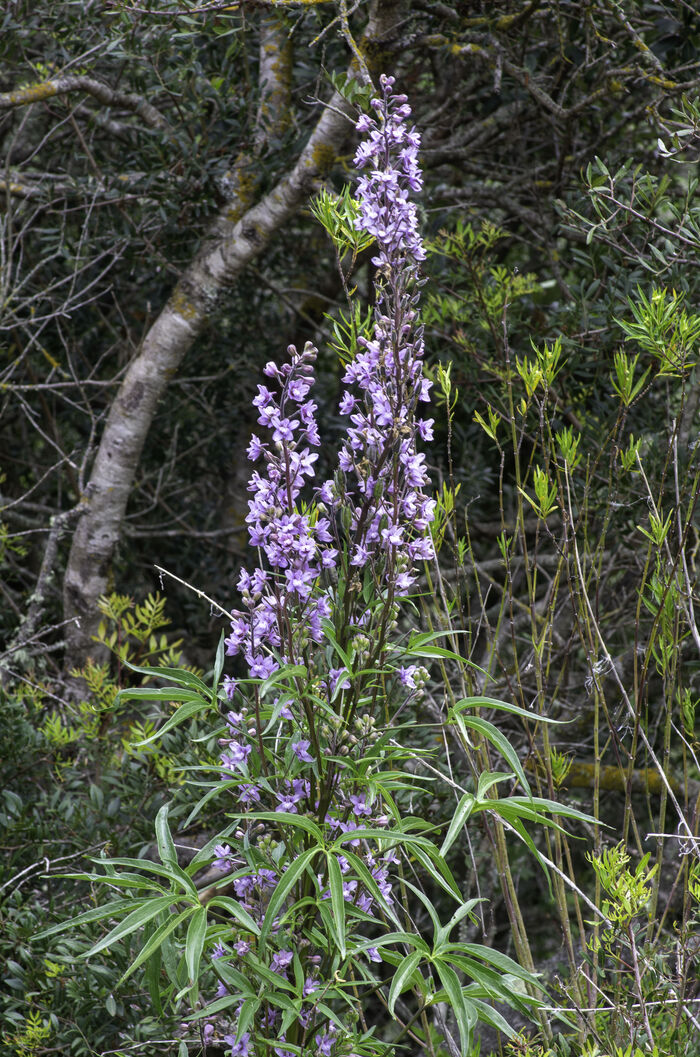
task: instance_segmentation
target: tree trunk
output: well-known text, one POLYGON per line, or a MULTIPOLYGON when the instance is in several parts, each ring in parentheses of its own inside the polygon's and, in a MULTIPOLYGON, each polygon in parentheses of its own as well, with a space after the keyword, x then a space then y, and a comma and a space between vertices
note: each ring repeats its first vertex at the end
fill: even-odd
MULTIPOLYGON (((318 179, 332 166, 351 129, 351 108, 337 91, 324 111, 295 165, 261 201, 251 207, 245 196, 249 181, 239 180, 239 194, 226 203, 215 220, 206 243, 182 275, 168 301, 146 335, 123 380, 109 412, 83 500, 85 508, 74 533, 64 581, 64 615, 67 620, 65 670, 82 665, 90 655, 97 657, 100 653, 92 639, 99 622, 96 600, 106 591, 108 573, 144 444, 159 399, 210 315, 219 296, 311 194, 318 179)), ((381 41, 395 25, 399 5, 393 0, 377 0, 365 33, 364 45, 381 41)), ((354 59, 350 73, 357 72, 354 59)))

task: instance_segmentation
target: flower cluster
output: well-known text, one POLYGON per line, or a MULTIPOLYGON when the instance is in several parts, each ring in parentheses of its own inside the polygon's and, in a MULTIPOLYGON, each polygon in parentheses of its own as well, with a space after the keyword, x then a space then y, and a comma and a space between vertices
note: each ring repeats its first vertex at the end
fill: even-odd
POLYGON ((428 529, 436 504, 423 493, 428 477, 424 455, 417 451, 416 438, 431 440, 433 421, 417 418, 418 403, 429 400, 430 383, 422 373, 423 337, 418 321, 418 264, 425 256, 418 230, 415 205, 409 200, 409 193, 421 188, 421 176, 417 161, 419 135, 405 123, 410 114, 405 96, 392 94, 393 77, 381 77, 382 97, 371 101, 377 117, 362 116, 356 127, 368 135, 356 152, 356 167, 370 171, 358 181, 359 214, 356 223, 358 228, 374 236, 378 248, 373 260, 383 280, 378 286, 372 339, 360 338, 361 352, 348 364, 343 382, 362 391, 361 400, 346 390, 340 404, 341 414, 349 416, 350 424, 339 458, 340 469, 358 483, 350 484, 336 500, 351 508, 350 527, 353 541, 350 563, 359 567, 380 556, 385 560, 385 575, 396 595, 405 595, 415 581, 415 562, 434 556, 428 529))
POLYGON ((313 640, 321 640, 321 620, 330 613, 328 598, 312 591, 323 569, 334 568, 338 552, 332 546, 329 519, 298 512, 297 503, 305 478, 312 478, 318 454, 310 449, 320 444, 315 415, 318 406, 308 398, 313 382, 313 364, 318 351, 309 342, 300 354, 293 345, 288 348, 289 361, 280 367, 270 361, 263 372, 282 387, 278 398, 263 384, 253 402, 258 411, 258 422, 271 436, 271 445, 254 435, 247 450, 251 461, 265 460, 264 473, 254 472, 247 488, 252 493, 247 520, 250 545, 265 554, 268 568, 242 569, 237 585, 248 612, 233 612, 232 633, 225 642, 229 656, 243 652, 252 677, 267 678, 279 665, 265 647, 272 647, 283 660, 295 661, 299 642, 298 629, 303 626, 313 640))

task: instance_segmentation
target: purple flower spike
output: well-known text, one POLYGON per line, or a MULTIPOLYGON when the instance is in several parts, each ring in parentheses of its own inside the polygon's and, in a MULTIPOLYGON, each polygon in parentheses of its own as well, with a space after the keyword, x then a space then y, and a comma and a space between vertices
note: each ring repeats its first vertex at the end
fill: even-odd
POLYGON ((339 468, 348 475, 349 491, 333 500, 350 506, 350 565, 360 568, 380 556, 395 596, 406 595, 415 582, 414 563, 433 557, 432 543, 426 533, 434 515, 435 503, 422 491, 429 480, 424 455, 416 451, 416 437, 431 439, 432 421, 417 418, 418 404, 429 399, 430 382, 422 374, 423 339, 417 316, 418 264, 426 257, 418 230, 416 207, 409 195, 422 189, 422 178, 418 160, 419 134, 406 123, 411 113, 404 96, 393 94, 393 77, 381 77, 381 98, 371 101, 377 118, 361 115, 356 129, 366 135, 355 156, 356 167, 364 171, 358 182, 359 215, 355 225, 376 239, 374 262, 384 280, 378 284, 372 339, 359 338, 362 349, 347 366, 343 382, 361 391, 363 399, 346 390, 338 410, 349 419, 347 438, 339 454, 339 468))
POLYGON ((314 520, 309 513, 300 513, 297 500, 307 478, 313 478, 318 454, 310 449, 321 445, 315 418, 317 405, 308 398, 314 380, 313 365, 318 351, 308 342, 301 354, 293 345, 288 348, 289 361, 280 367, 268 362, 264 373, 281 387, 279 394, 261 384, 253 403, 258 411, 258 423, 270 437, 254 436, 248 449, 249 459, 262 462, 263 468, 253 472, 248 487, 251 496, 247 520, 250 544, 258 549, 265 564, 251 573, 243 569, 238 584, 247 612, 235 610, 226 647, 228 655, 244 654, 252 678, 267 679, 280 665, 273 653, 280 652, 284 660, 297 660, 298 643, 289 634, 289 617, 292 612, 297 636, 309 633, 312 638, 320 638, 321 620, 330 615, 330 604, 325 594, 314 589, 323 570, 334 568, 338 552, 324 544, 332 542, 327 519, 314 520))

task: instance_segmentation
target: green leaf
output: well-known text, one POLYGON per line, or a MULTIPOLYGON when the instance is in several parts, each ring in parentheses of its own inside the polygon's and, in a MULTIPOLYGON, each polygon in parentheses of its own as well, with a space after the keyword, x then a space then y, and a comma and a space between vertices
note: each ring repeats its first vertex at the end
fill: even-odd
POLYGON ((457 950, 468 953, 480 958, 485 962, 494 966, 502 972, 516 977, 534 986, 542 987, 535 976, 504 953, 481 944, 461 942, 450 946, 457 950))
POLYGON ((478 801, 484 801, 486 798, 486 793, 496 785, 514 778, 515 774, 512 772, 494 772, 484 771, 479 776, 476 797, 478 801))
POLYGON ((258 925, 239 903, 234 898, 227 896, 216 896, 210 900, 208 905, 212 907, 221 907, 229 912, 242 925, 256 936, 260 935, 260 930, 258 925))
POLYGON ((395 1003, 404 990, 410 986, 412 976, 424 956, 421 951, 415 950, 404 958, 393 977, 388 998, 388 1009, 391 1015, 394 1016, 395 1003))
POLYGON ((501 1014, 494 1008, 486 1003, 475 997, 470 995, 468 1001, 473 1005, 477 1012, 479 1020, 488 1024, 505 1034, 507 1038, 512 1039, 516 1037, 516 1033, 501 1014))
POLYGON ((469 709, 483 707, 505 711, 525 718, 532 722, 552 724, 567 724, 568 720, 558 720, 537 714, 510 703, 482 696, 477 696, 460 699, 453 707, 454 711, 459 712, 469 709))
POLYGON ((442 889, 454 899, 461 901, 462 895, 449 867, 434 844, 430 844, 430 849, 426 850, 421 846, 412 847, 412 853, 423 865, 430 875, 442 889))
POLYGON ((304 852, 293 862, 282 876, 278 884, 271 895, 259 937, 259 948, 262 953, 266 940, 275 919, 290 891, 318 853, 318 849, 312 848, 304 852))
POLYGON ((515 773, 526 792, 530 795, 530 787, 516 751, 505 736, 491 723, 478 716, 455 715, 455 722, 461 730, 462 725, 477 731, 497 748, 515 773))
POLYGON ((86 959, 91 957, 142 927, 159 913, 173 904, 173 898, 170 894, 162 897, 157 897, 150 900, 130 914, 87 952, 80 956, 86 959))
POLYGON ((204 709, 211 706, 210 701, 200 698, 196 698, 184 704, 153 734, 147 738, 133 744, 137 747, 146 745, 160 738, 166 733, 204 709))
POLYGON ((161 688, 153 687, 141 687, 139 688, 125 688, 119 692, 118 697, 120 701, 131 700, 188 701, 201 700, 201 695, 193 690, 170 687, 161 688))
POLYGON ((168 824, 168 816, 169 806, 166 802, 158 811, 155 822, 155 827, 157 842, 160 858, 164 865, 177 865, 177 854, 168 824))
POLYGON ((259 1008, 262 1000, 256 996, 251 996, 245 999, 241 1007, 241 1011, 239 1016, 236 1033, 239 1037, 246 1032, 252 1023, 256 1013, 259 1008))
POLYGON ((374 939, 365 940, 353 948, 353 953, 358 953, 366 950, 371 947, 376 948, 389 946, 390 944, 401 943, 411 946, 415 949, 421 951, 425 957, 429 956, 430 952, 428 945, 418 934, 409 933, 401 931, 395 931, 374 939))
POLYGON ((461 1049, 463 1054, 469 1053, 471 1046, 472 1029, 477 1021, 476 1011, 465 998, 456 972, 442 960, 438 959, 434 963, 456 1018, 460 1035, 461 1049))
POLYGON ((178 684, 198 691, 206 696, 210 693, 209 688, 203 680, 193 673, 185 669, 168 667, 152 667, 136 666, 125 660, 124 664, 132 671, 159 679, 168 679, 178 684))
MULTIPOLYGON (((448 922, 437 930, 435 937, 435 942, 436 946, 443 944, 450 934, 452 930, 465 916, 470 915, 476 905, 486 900, 479 898, 473 898, 464 902, 452 915, 448 922)), ((443 949, 450 949, 453 945, 447 944, 443 949)), ((459 944, 460 950, 465 945, 459 944)))
POLYGON ((198 978, 199 968, 207 927, 207 908, 202 906, 194 912, 188 927, 185 946, 185 955, 188 973, 191 985, 195 985, 198 978))
POLYGON ((322 846, 324 842, 323 834, 319 826, 311 819, 305 816, 287 812, 259 811, 260 812, 231 813, 227 817, 238 819, 254 819, 263 821, 276 822, 302 829, 314 837, 318 846, 322 846))
POLYGON ((346 957, 345 934, 345 905, 343 889, 342 873, 336 856, 331 852, 327 852, 326 855, 329 885, 331 896, 331 903, 334 919, 336 940, 342 959, 346 957))
POLYGON ((473 794, 467 792, 463 794, 459 801, 440 849, 440 854, 445 856, 454 843, 471 814, 476 802, 473 794))
MULTIPOLYGON (((196 895, 196 888, 190 876, 178 866, 172 863, 164 864, 151 862, 150 860, 140 860, 121 858, 112 858, 108 859, 95 859, 91 861, 107 866, 137 866, 146 873, 153 873, 170 881, 179 883, 183 891, 196 895)), ((90 879, 110 885, 119 881, 118 876, 91 875, 90 879)), ((152 889, 159 891, 163 891, 162 887, 153 884, 152 889)))
POLYGON ((356 874, 376 901, 383 911, 398 928, 400 928, 400 923, 395 913, 382 894, 376 882, 364 862, 353 852, 347 848, 343 853, 345 857, 352 866, 356 874))
MULTIPOLYGON (((138 908, 150 903, 150 899, 127 899, 113 901, 106 905, 93 908, 75 917, 52 926, 34 935, 36 939, 43 939, 82 925, 110 917, 115 917, 124 912, 138 908)), ((74 875, 80 879, 85 879, 85 875, 74 875)), ((100 876, 99 880, 106 880, 100 876)))
POLYGON ((225 656, 224 645, 225 631, 222 629, 217 648, 212 682, 214 695, 216 693, 223 669, 225 656))
POLYGON ((196 912, 196 908, 190 906, 176 915, 169 916, 168 920, 161 925, 142 949, 128 970, 124 973, 118 982, 118 987, 129 978, 162 944, 164 939, 168 936, 186 919, 196 912))

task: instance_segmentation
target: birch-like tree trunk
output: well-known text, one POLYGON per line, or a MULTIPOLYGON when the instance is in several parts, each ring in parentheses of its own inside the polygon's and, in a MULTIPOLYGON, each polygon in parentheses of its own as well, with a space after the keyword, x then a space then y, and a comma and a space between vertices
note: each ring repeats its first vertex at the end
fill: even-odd
MULTIPOLYGON (((220 294, 266 246, 275 234, 310 196, 318 180, 330 168, 352 129, 350 107, 340 94, 334 93, 295 164, 268 194, 253 205, 248 198, 250 182, 242 177, 250 159, 241 159, 240 171, 233 171, 234 192, 213 223, 210 236, 184 273, 147 334, 127 371, 108 414, 83 500, 85 508, 74 533, 64 580, 64 613, 66 620, 66 671, 83 664, 88 656, 99 654, 92 639, 99 621, 96 601, 106 591, 109 570, 141 455, 158 401, 211 314, 220 294)), ((390 34, 398 18, 400 0, 375 0, 362 42, 363 50, 373 51, 390 34)), ((264 64, 265 92, 276 103, 271 81, 270 64, 264 64)), ((353 60, 350 73, 356 74, 358 64, 353 60)))

